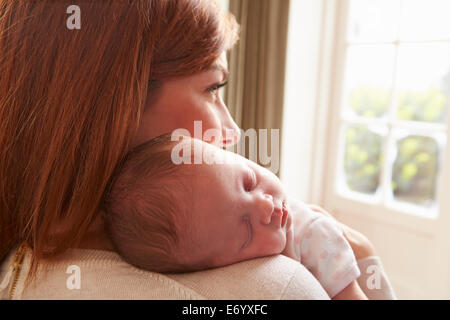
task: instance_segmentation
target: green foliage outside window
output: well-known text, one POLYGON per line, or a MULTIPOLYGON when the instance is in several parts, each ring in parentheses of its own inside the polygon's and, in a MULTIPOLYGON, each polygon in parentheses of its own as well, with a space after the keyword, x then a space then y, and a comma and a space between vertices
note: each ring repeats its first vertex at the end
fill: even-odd
MULTIPOLYGON (((435 198, 437 173, 438 169, 439 147, 434 138, 428 137, 411 135, 397 141, 397 152, 392 171, 392 191, 395 198, 399 200, 424 205, 432 203, 435 198)), ((382 162, 382 155, 383 137, 362 125, 348 126, 345 135, 345 150, 344 167, 346 183, 350 190, 370 194, 376 192, 380 182, 380 174, 382 162)), ((397 119, 404 120, 431 122, 441 122, 445 119, 448 100, 445 94, 436 88, 431 88, 424 92, 417 92, 407 91, 398 93, 397 119)), ((382 117, 387 111, 392 90, 372 87, 360 87, 351 92, 349 98, 350 108, 359 116, 371 118, 382 117)))
MULTIPOLYGON (((397 117, 400 120, 431 122, 441 122, 445 120, 448 102, 447 96, 440 90, 436 88, 431 87, 426 91, 422 92, 412 91, 402 91, 398 93, 397 117)), ((368 118, 378 118, 384 115, 388 109, 392 91, 391 89, 386 89, 370 86, 365 86, 356 88, 352 90, 349 96, 349 105, 356 115, 368 118)))
POLYGON ((397 141, 397 157, 393 167, 392 182, 392 188, 395 197, 399 200, 425 205, 432 204, 435 198, 438 163, 439 148, 435 140, 431 137, 417 136, 409 136, 397 141))
POLYGON ((429 122, 440 122, 445 121, 447 98, 439 89, 431 88, 424 92, 407 91, 399 93, 397 115, 399 120, 405 120, 429 122))
POLYGON ((392 90, 369 86, 364 87, 359 87, 355 89, 350 93, 349 98, 349 104, 351 109, 359 116, 370 118, 378 118, 382 116, 387 112, 389 105, 392 90))
POLYGON ((354 191, 371 194, 375 192, 378 187, 379 183, 380 170, 381 166, 382 146, 383 141, 382 137, 370 131, 364 126, 352 126, 347 129, 345 137, 346 141, 346 145, 344 165, 345 169, 347 186, 354 191))

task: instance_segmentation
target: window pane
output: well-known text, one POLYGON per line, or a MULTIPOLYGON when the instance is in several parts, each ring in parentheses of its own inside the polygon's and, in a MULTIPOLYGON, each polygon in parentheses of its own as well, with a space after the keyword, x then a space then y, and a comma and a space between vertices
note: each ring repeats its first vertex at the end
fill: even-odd
POLYGON ((349 126, 345 131, 345 147, 344 164, 345 180, 347 187, 351 190, 368 194, 374 194, 379 186, 380 175, 383 138, 383 134, 365 126, 349 126))
POLYGON ((353 42, 384 41, 393 41, 397 39, 399 26, 400 8, 400 0, 352 0, 350 3, 350 15, 348 35, 348 41, 353 42))
POLYGON ((392 92, 394 63, 395 59, 395 47, 390 45, 363 45, 361 46, 351 46, 348 48, 346 73, 346 88, 344 92, 344 100, 345 112, 349 115, 355 115, 368 118, 378 118, 383 117, 387 113, 392 92))
POLYGON ((431 206, 435 202, 436 188, 436 181, 438 170, 439 151, 440 146, 435 138, 415 135, 408 135, 408 136, 398 139, 396 143, 396 156, 392 173, 392 186, 394 198, 399 201, 407 202, 424 206, 431 206))
POLYGON ((402 40, 441 40, 443 39, 450 40, 450 21, 449 17, 450 7, 450 1, 446 0, 406 0, 408 1, 403 1, 400 38, 402 40))
POLYGON ((397 115, 400 120, 408 120, 430 122, 445 122, 450 98, 450 41, 449 43, 433 44, 419 44, 401 45, 399 51, 398 99, 398 104, 397 115))

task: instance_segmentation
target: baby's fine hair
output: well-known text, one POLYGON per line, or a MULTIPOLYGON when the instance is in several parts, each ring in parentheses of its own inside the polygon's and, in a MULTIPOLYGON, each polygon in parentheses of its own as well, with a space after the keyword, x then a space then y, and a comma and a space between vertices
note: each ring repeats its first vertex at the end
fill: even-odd
POLYGON ((185 175, 189 175, 189 170, 183 170, 171 161, 171 150, 176 142, 171 141, 171 134, 165 134, 141 145, 132 150, 118 166, 107 188, 102 206, 106 229, 117 251, 125 261, 140 268, 158 272, 182 272, 189 268, 184 261, 181 248, 186 239, 180 235, 189 235, 188 224, 183 223, 189 210, 190 188, 183 182, 188 180, 185 175))

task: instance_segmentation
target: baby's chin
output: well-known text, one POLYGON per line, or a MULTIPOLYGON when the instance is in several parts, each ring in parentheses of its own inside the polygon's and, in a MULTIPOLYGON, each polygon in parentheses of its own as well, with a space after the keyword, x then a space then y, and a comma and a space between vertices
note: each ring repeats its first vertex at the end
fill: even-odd
POLYGON ((271 237, 270 242, 270 244, 268 244, 268 250, 270 253, 267 254, 279 254, 283 252, 286 246, 287 241, 286 234, 285 230, 281 227, 278 232, 271 237))
POLYGON ((280 245, 280 249, 279 253, 281 253, 285 248, 287 243, 287 239, 285 230, 284 230, 282 239, 281 240, 279 244, 280 245))

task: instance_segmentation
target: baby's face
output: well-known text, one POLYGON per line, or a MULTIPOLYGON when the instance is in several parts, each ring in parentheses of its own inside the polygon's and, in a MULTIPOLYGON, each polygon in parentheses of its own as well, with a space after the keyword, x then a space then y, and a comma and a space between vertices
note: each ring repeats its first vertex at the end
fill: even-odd
POLYGON ((291 217, 285 207, 286 196, 280 181, 272 172, 238 155, 220 149, 197 140, 193 140, 194 148, 201 148, 204 155, 226 156, 229 161, 223 164, 191 164, 189 170, 194 170, 192 209, 192 228, 193 250, 187 254, 195 259, 208 257, 212 259, 212 267, 230 264, 252 258, 277 254, 282 252, 286 244, 286 230, 291 223, 291 217))

